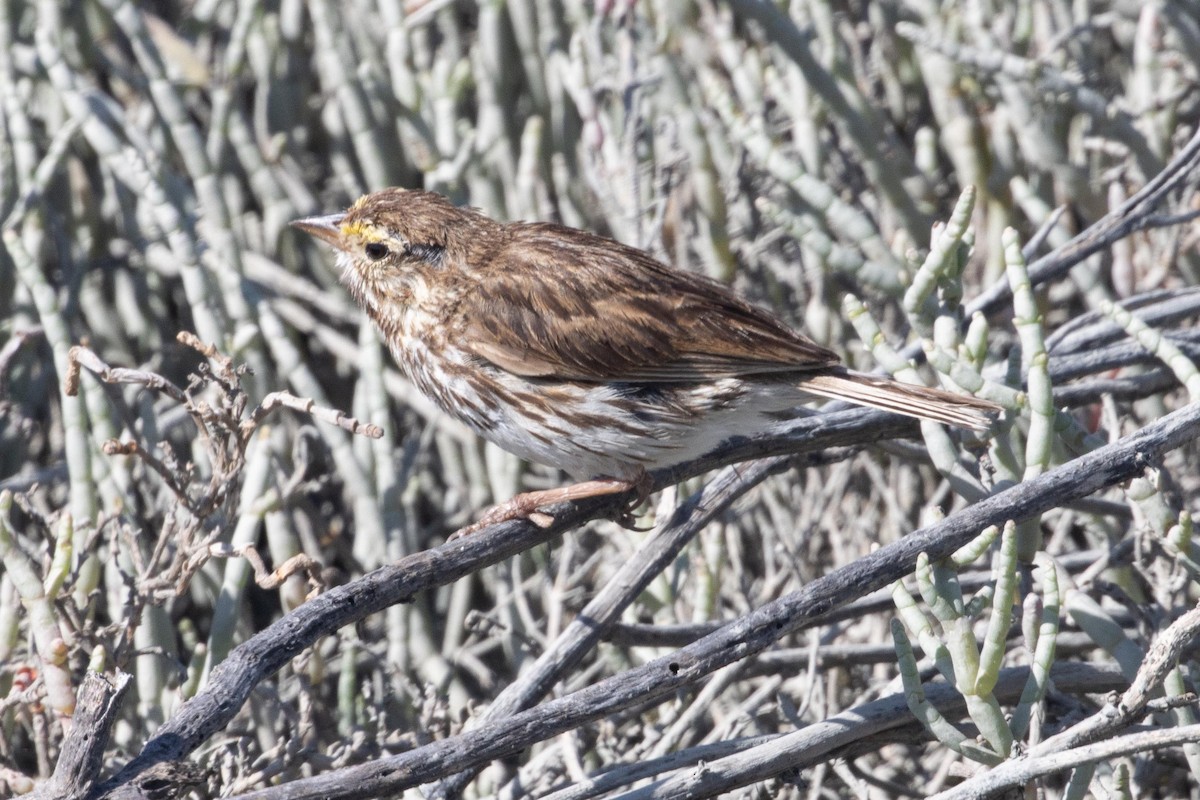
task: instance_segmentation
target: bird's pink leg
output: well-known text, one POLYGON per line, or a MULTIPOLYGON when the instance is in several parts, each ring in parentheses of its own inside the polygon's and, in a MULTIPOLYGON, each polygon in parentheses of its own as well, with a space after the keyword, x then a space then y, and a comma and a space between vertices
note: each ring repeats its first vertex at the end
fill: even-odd
POLYGON ((528 492, 517 495, 505 502, 496 505, 487 510, 478 521, 450 535, 451 540, 476 532, 488 526, 515 519, 527 519, 539 527, 549 527, 553 522, 553 518, 537 509, 563 502, 620 493, 636 489, 639 495, 634 505, 640 504, 649 493, 648 475, 644 472, 633 480, 602 479, 590 480, 553 489, 528 492))

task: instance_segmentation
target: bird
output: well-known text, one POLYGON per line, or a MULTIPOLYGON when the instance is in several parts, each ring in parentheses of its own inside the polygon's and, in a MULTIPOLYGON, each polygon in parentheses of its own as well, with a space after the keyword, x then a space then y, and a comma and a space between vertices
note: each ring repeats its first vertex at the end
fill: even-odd
POLYGON ((578 482, 560 488, 520 494, 486 513, 472 529, 520 517, 544 526, 553 521, 541 509, 561 501, 638 489, 644 500, 648 472, 694 460, 732 437, 765 431, 786 412, 816 398, 827 398, 979 431, 988 429, 1002 407, 981 398, 849 370, 837 355, 711 278, 668 266, 645 251, 590 232, 547 222, 502 222, 429 191, 388 188, 362 196, 344 212, 295 220, 291 225, 334 247, 342 283, 379 330, 399 367, 424 396, 479 435, 521 458, 566 471, 578 482))

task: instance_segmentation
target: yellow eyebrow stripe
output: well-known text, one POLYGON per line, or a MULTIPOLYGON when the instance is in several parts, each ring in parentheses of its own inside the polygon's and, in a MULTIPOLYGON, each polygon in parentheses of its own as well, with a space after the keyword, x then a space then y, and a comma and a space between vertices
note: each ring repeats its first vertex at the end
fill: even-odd
POLYGON ((377 226, 361 220, 357 220, 343 223, 341 229, 344 235, 369 240, 381 240, 385 238, 385 234, 379 230, 377 226))

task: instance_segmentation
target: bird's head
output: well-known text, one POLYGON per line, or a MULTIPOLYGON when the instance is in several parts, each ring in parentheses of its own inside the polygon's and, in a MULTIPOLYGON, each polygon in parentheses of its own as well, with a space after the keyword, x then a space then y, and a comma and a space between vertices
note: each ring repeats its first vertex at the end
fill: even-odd
POLYGON ((344 282, 359 302, 373 308, 382 299, 403 304, 438 276, 445 277, 471 263, 472 249, 481 239, 493 234, 499 225, 476 211, 457 207, 441 195, 429 192, 390 188, 362 196, 346 212, 295 220, 291 225, 334 246, 344 282))

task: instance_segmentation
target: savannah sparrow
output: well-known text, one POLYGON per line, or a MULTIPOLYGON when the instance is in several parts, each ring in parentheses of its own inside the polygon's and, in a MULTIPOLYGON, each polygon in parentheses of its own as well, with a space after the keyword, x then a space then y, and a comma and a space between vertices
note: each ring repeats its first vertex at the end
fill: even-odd
POLYGON ((839 357, 707 277, 669 268, 645 252, 584 231, 547 223, 499 223, 474 210, 457 207, 438 194, 392 188, 363 196, 345 213, 296 220, 294 226, 333 245, 345 284, 382 333, 401 368, 424 394, 486 439, 526 459, 562 469, 586 482, 556 490, 523 494, 486 515, 487 523, 520 516, 545 521, 536 508, 560 500, 628 490, 649 471, 699 457, 730 437, 764 430, 782 412, 820 396, 982 431, 1001 408, 976 398, 850 371, 839 363, 839 357))

